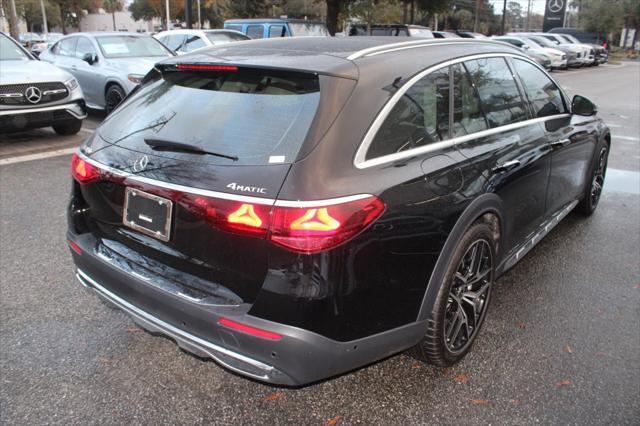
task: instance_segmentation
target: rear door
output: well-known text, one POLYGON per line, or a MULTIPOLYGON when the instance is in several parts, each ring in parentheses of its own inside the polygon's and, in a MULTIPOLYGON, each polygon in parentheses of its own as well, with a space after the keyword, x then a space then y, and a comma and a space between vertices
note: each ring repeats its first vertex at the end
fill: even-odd
POLYGON ((523 60, 514 58, 513 65, 521 80, 531 103, 535 117, 540 118, 545 118, 544 125, 549 146, 552 151, 548 193, 546 199, 546 215, 552 215, 566 205, 579 198, 582 194, 590 163, 597 139, 597 135, 594 127, 589 125, 595 118, 575 116, 570 114, 564 98, 559 88, 549 76, 537 67, 523 60))
POLYGON ((460 96, 464 103, 454 111, 454 135, 464 140, 458 146, 462 153, 472 161, 473 166, 483 169, 488 181, 488 190, 497 194, 503 200, 506 217, 504 225, 506 246, 503 253, 507 254, 527 239, 544 219, 546 190, 550 167, 549 149, 544 130, 540 124, 532 119, 528 106, 505 58, 500 56, 467 61, 455 67, 456 89, 461 91, 460 96))

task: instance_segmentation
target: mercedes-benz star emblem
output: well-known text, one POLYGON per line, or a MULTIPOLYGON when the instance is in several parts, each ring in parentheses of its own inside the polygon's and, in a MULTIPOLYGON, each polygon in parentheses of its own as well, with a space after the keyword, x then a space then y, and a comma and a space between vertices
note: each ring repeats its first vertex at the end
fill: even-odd
POLYGON ((564 4, 563 0, 549 0, 548 5, 548 10, 552 12, 553 13, 557 13, 561 11, 564 6, 564 4))
POLYGON ((143 155, 137 159, 133 165, 133 170, 136 172, 140 172, 144 170, 148 164, 149 159, 148 159, 147 155, 143 155))
POLYGON ((31 103, 34 104, 38 103, 41 99, 42 98, 42 94, 40 90, 36 87, 30 86, 25 90, 24 95, 27 100, 31 103))

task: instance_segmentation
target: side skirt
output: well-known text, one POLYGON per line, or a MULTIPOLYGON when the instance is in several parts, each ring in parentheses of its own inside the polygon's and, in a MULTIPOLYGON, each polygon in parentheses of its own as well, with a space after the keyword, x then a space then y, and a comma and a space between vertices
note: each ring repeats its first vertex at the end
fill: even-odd
POLYGON ((519 261, 534 247, 565 217, 575 208, 579 201, 575 200, 552 215, 550 219, 549 219, 541 225, 536 233, 534 233, 532 237, 526 241, 510 256, 504 260, 502 264, 498 268, 497 275, 500 275, 510 269, 519 261))

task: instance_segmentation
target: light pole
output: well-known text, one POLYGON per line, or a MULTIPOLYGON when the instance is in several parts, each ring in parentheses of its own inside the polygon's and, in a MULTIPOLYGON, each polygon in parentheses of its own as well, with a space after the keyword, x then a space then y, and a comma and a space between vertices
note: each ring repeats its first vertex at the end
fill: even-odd
POLYGON ((201 11, 200 0, 197 0, 197 12, 198 24, 197 28, 200 29, 202 28, 201 17, 201 11))
POLYGON ((170 30, 170 13, 169 0, 165 0, 166 16, 166 29, 167 31, 170 30))
POLYGON ((19 36, 18 31, 18 22, 16 9, 15 0, 11 0, 10 3, 11 10, 10 11, 11 14, 9 22, 10 26, 10 32, 12 37, 17 40, 19 36))
POLYGON ((48 34, 48 28, 46 12, 44 1, 45 0, 40 0, 40 4, 41 8, 43 23, 43 32, 45 35, 48 34))
POLYGON ((503 5, 503 10, 501 28, 501 34, 504 35, 505 33, 505 24, 507 5, 507 0, 504 0, 503 5))

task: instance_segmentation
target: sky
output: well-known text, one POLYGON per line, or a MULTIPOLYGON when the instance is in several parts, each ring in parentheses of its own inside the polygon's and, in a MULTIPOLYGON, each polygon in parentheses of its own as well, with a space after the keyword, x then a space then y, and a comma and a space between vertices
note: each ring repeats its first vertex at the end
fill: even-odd
MULTIPOLYGON (((547 0, 532 0, 532 13, 544 14, 545 5, 547 0)), ((503 0, 486 0, 493 5, 496 13, 502 14, 503 0)), ((507 2, 514 1, 519 3, 522 7, 523 13, 526 14, 528 2, 527 0, 507 0, 507 2)))

